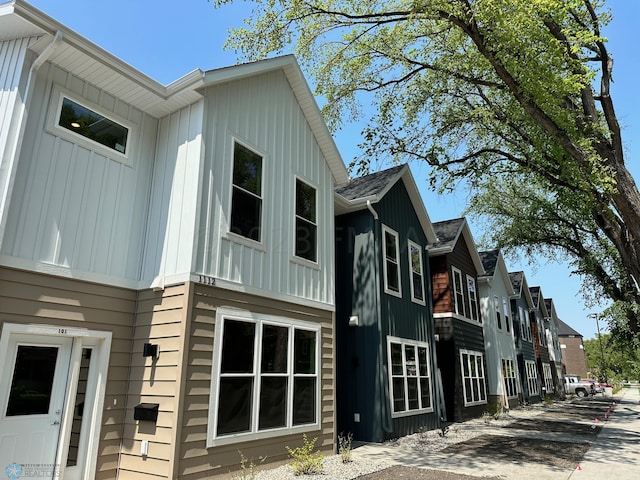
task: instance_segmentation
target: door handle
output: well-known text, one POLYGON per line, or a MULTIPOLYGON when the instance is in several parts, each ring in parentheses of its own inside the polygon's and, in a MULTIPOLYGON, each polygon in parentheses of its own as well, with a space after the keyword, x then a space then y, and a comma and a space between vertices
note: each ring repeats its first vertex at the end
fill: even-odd
POLYGON ((58 425, 60 424, 60 421, 56 420, 50 424, 53 425, 51 426, 58 425))

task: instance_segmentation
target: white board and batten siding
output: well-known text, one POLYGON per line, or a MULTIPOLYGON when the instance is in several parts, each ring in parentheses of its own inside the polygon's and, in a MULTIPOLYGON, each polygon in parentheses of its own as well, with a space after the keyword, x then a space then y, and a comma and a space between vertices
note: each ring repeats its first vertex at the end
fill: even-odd
POLYGON ((30 108, 31 114, 28 118, 8 216, 6 233, 0 252, 4 257, 53 267, 60 266, 82 278, 135 287, 139 282, 151 176, 157 129, 157 120, 60 68, 45 63, 39 70, 30 108), (128 164, 115 156, 111 157, 102 150, 88 146, 86 141, 74 141, 73 134, 67 134, 55 125, 60 92, 106 116, 125 122, 130 128, 128 164))
POLYGON ((196 236, 197 214, 199 210, 199 190, 203 152, 202 137, 202 127, 204 102, 200 101, 176 111, 160 120, 155 165, 153 172, 146 245, 144 251, 143 273, 141 279, 149 283, 157 275, 170 276, 193 272, 193 268, 196 236))
POLYGON ((198 234, 198 247, 195 271, 235 285, 244 291, 274 293, 290 299, 298 299, 331 306, 334 300, 333 207, 333 181, 332 174, 305 116, 282 70, 277 70, 209 87, 205 93, 206 111, 204 168, 202 178, 202 206, 198 234), (229 234, 234 141, 238 141, 263 156, 262 217, 262 241, 260 247, 229 234), (317 193, 317 264, 295 258, 295 189, 296 177, 313 186, 317 193))

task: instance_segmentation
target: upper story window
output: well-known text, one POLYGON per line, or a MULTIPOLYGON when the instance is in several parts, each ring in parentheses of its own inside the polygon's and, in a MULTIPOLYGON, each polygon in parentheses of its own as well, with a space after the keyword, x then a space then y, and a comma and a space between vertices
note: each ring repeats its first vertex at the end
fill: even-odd
POLYGON ((411 277, 411 300, 424 305, 425 304, 424 289, 424 277, 423 273, 422 250, 419 245, 411 241, 408 241, 409 251, 409 258, 411 277))
POLYGON ((135 150, 134 142, 136 137, 135 124, 99 104, 95 104, 85 99, 79 99, 74 93, 54 84, 50 100, 45 126, 45 130, 49 133, 107 158, 133 167, 132 157, 135 150))
POLYGON ((502 329, 502 320, 500 310, 500 306, 499 297, 496 295, 494 295, 494 304, 495 312, 496 316, 497 326, 498 329, 502 329))
POLYGON ((506 331, 510 333, 510 318, 508 301, 504 298, 503 299, 503 309, 505 320, 506 331))
POLYGON ((399 263, 399 238, 397 233, 384 225, 382 225, 383 246, 384 258, 383 268, 384 272, 384 292, 401 297, 401 289, 399 263))
POLYGON ((454 301, 455 313, 464 316, 465 314, 463 286, 462 274, 460 270, 455 267, 452 267, 453 282, 454 294, 454 301))
POLYGON ((234 142, 233 177, 230 232, 258 242, 261 242, 262 195, 262 156, 237 142, 234 142))
POLYGON ((475 279, 467 274, 468 297, 469 299, 470 318, 476 321, 480 321, 478 307, 475 279))
POLYGON ((62 104, 58 121, 58 125, 82 136, 116 151, 122 154, 126 154, 127 144, 127 140, 130 132, 128 128, 64 96, 62 99, 62 104))
POLYGON ((295 241, 295 256, 314 262, 317 260, 317 214, 316 207, 317 203, 316 194, 316 189, 297 178, 296 184, 295 241))

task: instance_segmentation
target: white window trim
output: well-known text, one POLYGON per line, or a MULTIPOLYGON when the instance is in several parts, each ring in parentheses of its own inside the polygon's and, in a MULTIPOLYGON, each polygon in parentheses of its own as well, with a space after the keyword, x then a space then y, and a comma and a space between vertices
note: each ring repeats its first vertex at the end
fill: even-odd
MULTIPOLYGON (((211 447, 268 438, 314 431, 320 429, 321 403, 321 348, 321 328, 319 324, 294 319, 227 308, 219 308, 216 312, 213 355, 211 375, 211 388, 209 406, 206 448, 211 447), (257 430, 259 398, 260 390, 257 380, 252 393, 252 402, 251 431, 216 437, 218 402, 218 395, 220 383, 220 360, 222 352, 223 326, 225 320, 235 320, 254 323, 258 326, 264 324, 275 325, 314 331, 316 335, 316 372, 313 376, 317 379, 315 400, 316 410, 316 422, 297 426, 290 425, 292 417, 292 394, 289 394, 287 410, 287 425, 262 431, 257 430)), ((257 333, 254 342, 254 377, 259 379, 259 340, 261 335, 257 333)), ((293 378, 292 364, 290 366, 289 375, 293 378)), ((292 355, 290 346, 288 356, 292 355)))
MULTIPOLYGON (((434 412, 434 395, 432 380, 430 348, 428 343, 415 340, 411 340, 398 337, 387 336, 387 351, 389 383, 389 395, 390 409, 392 418, 396 418, 434 412), (406 370, 405 345, 427 348, 427 375, 430 392, 431 406, 427 408, 423 408, 412 410, 406 410, 402 412, 393 412, 393 378, 391 362, 391 343, 399 344, 402 348, 403 368, 403 374, 402 376, 405 381, 405 401, 408 406, 408 392, 406 380, 406 370)), ((419 375, 415 376, 418 380, 418 390, 420 387, 419 378, 425 378, 419 375)), ((421 401, 420 393, 417 400, 421 401)), ((419 363, 416 370, 419 372, 419 363)))
POLYGON ((68 141, 82 146, 87 149, 104 156, 110 159, 131 167, 133 166, 133 152, 135 152, 137 141, 137 130, 132 122, 108 110, 103 107, 85 99, 78 95, 58 85, 54 85, 50 100, 45 130, 53 135, 63 138, 68 141), (65 97, 74 102, 93 111, 114 122, 128 129, 126 148, 124 154, 116 150, 63 127, 58 124, 61 112, 63 100, 65 97))
POLYGON ((408 239, 408 256, 409 272, 411 292, 411 298, 412 302, 422 305, 426 305, 426 297, 424 277, 424 264, 423 259, 422 250, 421 246, 414 242, 408 239), (412 259, 412 246, 418 252, 420 265, 420 275, 421 289, 423 298, 421 300, 415 296, 414 275, 412 259))
POLYGON ((458 305, 458 295, 456 289, 456 282, 455 278, 458 273, 460 281, 461 293, 462 299, 464 299, 464 286, 463 278, 461 270, 452 265, 452 286, 454 301, 454 313, 463 317, 468 318, 465 314, 465 309, 464 300, 462 302, 462 306, 458 305))
POLYGON ((503 306, 504 320, 506 333, 511 333, 511 313, 508 299, 504 297, 502 297, 503 306))
POLYGON ((511 358, 502 358, 502 362, 507 364, 507 368, 509 368, 513 376, 509 377, 504 377, 505 388, 508 381, 513 381, 513 391, 514 391, 513 395, 508 395, 508 391, 504 393, 506 393, 508 399, 513 399, 518 397, 518 384, 517 377, 514 360, 511 358))
MULTIPOLYGON (((465 407, 478 405, 487 404, 487 380, 484 373, 485 360, 484 359, 484 354, 481 352, 463 349, 460 349, 460 359, 461 375, 463 391, 463 401, 465 407), (464 355, 476 357, 480 357, 482 362, 482 366, 481 370, 482 376, 468 378, 482 378, 484 381, 484 401, 480 398, 477 400, 473 400, 469 402, 466 399, 466 387, 464 373, 463 363, 464 355)), ((471 371, 470 367, 468 371, 471 371)))
POLYGON ((401 273, 399 237, 397 232, 383 224, 382 225, 382 245, 384 288, 384 292, 397 297, 402 298, 401 273), (395 238, 396 254, 395 260, 397 265, 398 279, 398 291, 396 292, 388 287, 387 265, 386 246, 386 237, 385 233, 389 233, 395 238))
POLYGON ((253 145, 241 139, 234 135, 231 135, 230 142, 230 163, 231 167, 229 175, 229 183, 228 206, 226 224, 226 231, 223 230, 222 237, 235 243, 240 244, 259 251, 266 252, 266 238, 264 226, 264 220, 266 208, 266 200, 264 192, 265 184, 265 165, 267 162, 267 154, 253 145), (262 204, 260 223, 260 242, 231 231, 231 223, 234 185, 233 178, 233 171, 235 156, 234 148, 235 142, 257 154, 262 158, 262 174, 261 183, 263 191, 260 197, 262 204))
POLYGON ((551 368, 550 364, 544 363, 543 364, 543 370, 546 392, 547 394, 551 394, 555 391, 551 369, 551 368))
MULTIPOLYGON (((319 215, 318 207, 319 191, 318 187, 311 182, 295 174, 294 178, 293 195, 293 199, 292 203, 293 207, 293 226, 292 253, 291 260, 302 265, 309 266, 313 268, 319 269, 320 263, 320 231, 318 219, 319 215), (314 189, 315 195, 316 218, 314 222, 310 222, 316 226, 316 256, 316 260, 314 261, 296 255, 296 244, 297 240, 296 233, 296 221, 298 217, 297 212, 297 200, 296 193, 298 180, 299 181, 314 189)), ((303 220, 308 221, 308 220, 303 218, 303 220)))
POLYGON ((469 307, 469 318, 474 321, 481 323, 480 307, 479 306, 477 292, 477 287, 476 283, 475 278, 467 274, 466 276, 467 282, 468 295, 469 307), (476 314, 477 318, 474 319, 472 316, 473 309, 472 308, 472 303, 475 303, 476 310, 476 314), (473 292, 469 288, 470 281, 473 285, 473 292), (474 297, 472 299, 472 292, 474 297))
POLYGON ((525 363, 525 368, 527 376, 527 383, 530 396, 534 396, 539 395, 539 387, 537 369, 535 361, 531 361, 527 360, 525 363))

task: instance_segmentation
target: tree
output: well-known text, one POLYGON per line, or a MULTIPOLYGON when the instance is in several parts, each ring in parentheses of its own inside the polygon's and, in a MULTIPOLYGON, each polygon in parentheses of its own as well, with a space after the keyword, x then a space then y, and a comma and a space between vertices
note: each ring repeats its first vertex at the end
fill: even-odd
POLYGON ((599 379, 603 370, 605 379, 613 378, 617 381, 626 380, 638 380, 640 371, 640 350, 631 348, 627 345, 621 345, 609 334, 602 334, 600 339, 588 339, 583 341, 584 349, 588 368, 591 372, 595 372, 599 379), (602 343, 602 349, 600 346, 600 340, 602 343))
MULTIPOLYGON (((622 137, 609 89, 613 63, 600 29, 610 20, 601 0, 399 0, 383 2, 367 0, 259 0, 245 27, 234 30, 228 44, 250 60, 282 52, 293 43, 296 56, 317 85, 316 93, 327 100, 323 110, 331 129, 362 115, 361 100, 371 101, 374 112, 364 132, 363 154, 351 164, 355 170, 367 170, 369 158, 384 157, 399 161, 421 160, 432 166, 432 187, 447 190, 463 181, 475 194, 472 206, 478 213, 499 213, 510 222, 493 222, 493 233, 503 246, 521 246, 531 254, 566 255, 591 288, 597 287, 596 295, 607 295, 625 315, 624 330, 639 335, 638 306, 640 302, 640 192, 625 164, 622 137), (484 209, 483 203, 497 192, 500 203, 484 209), (535 231, 540 223, 547 235, 535 231)), ((217 6, 232 0, 214 0, 217 6)))

